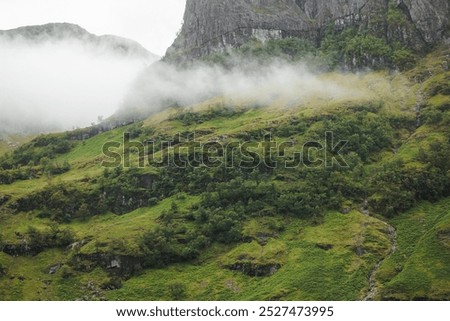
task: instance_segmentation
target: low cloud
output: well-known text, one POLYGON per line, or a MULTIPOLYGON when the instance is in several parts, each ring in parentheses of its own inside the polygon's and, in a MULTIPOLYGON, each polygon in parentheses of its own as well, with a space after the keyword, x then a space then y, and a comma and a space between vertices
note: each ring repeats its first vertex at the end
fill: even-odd
POLYGON ((143 59, 113 53, 103 48, 84 44, 78 41, 47 41, 40 43, 31 43, 24 40, 0 37, 0 132, 14 133, 23 132, 43 132, 70 129, 74 127, 83 127, 97 121, 98 116, 108 117, 118 109, 136 76, 147 66, 143 59))
POLYGON ((379 75, 339 73, 326 73, 314 71, 304 63, 294 63, 275 59, 266 63, 237 60, 232 67, 224 67, 199 63, 186 67, 179 67, 163 62, 159 62, 151 66, 138 78, 119 112, 119 115, 139 118, 160 110, 169 106, 189 106, 214 97, 221 97, 231 106, 235 105, 264 106, 276 105, 284 107, 298 106, 319 101, 347 101, 365 99, 379 99, 389 83, 387 79, 379 75))

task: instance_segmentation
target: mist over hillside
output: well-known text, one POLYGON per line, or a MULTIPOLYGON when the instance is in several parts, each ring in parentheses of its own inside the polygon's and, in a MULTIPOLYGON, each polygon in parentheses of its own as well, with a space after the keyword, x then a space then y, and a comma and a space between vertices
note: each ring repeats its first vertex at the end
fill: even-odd
POLYGON ((65 23, 26 27, 0 32, 0 111, 2 115, 0 122, 0 131, 8 133, 34 133, 65 130, 89 125, 114 113, 119 106, 129 86, 140 71, 158 59, 135 41, 113 36, 96 36, 75 25, 65 23))
POLYGON ((229 66, 199 62, 186 66, 181 67, 170 63, 160 62, 154 64, 139 75, 128 93, 120 109, 115 115, 121 119, 133 120, 145 118, 153 113, 169 107, 188 107, 215 97, 222 97, 227 106, 246 105, 253 107, 277 106, 283 109, 306 104, 319 100, 323 102, 358 101, 364 98, 377 100, 384 88, 389 87, 390 80, 381 74, 377 75, 373 74, 371 84, 362 81, 368 73, 363 71, 354 73, 332 72, 325 72, 308 64, 306 58, 296 61, 280 58, 275 58, 262 61, 255 59, 251 60, 238 55, 234 55, 229 59, 234 62, 229 66))

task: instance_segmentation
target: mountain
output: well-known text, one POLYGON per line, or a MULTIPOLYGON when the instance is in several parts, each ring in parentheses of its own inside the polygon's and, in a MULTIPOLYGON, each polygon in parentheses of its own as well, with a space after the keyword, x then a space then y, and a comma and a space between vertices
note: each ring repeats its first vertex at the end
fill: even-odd
POLYGON ((0 156, 0 300, 194 300, 293 300, 450 300, 450 50, 444 28, 448 6, 442 1, 256 1, 189 0, 183 30, 163 62, 153 65, 143 77, 150 80, 139 82, 132 107, 154 107, 151 114, 133 122, 105 124, 37 137, 0 156), (407 24, 395 32, 382 18, 407 24), (243 30, 224 34, 224 29, 244 26, 243 30), (341 71, 341 64, 354 68, 357 72, 341 71), (295 37, 282 38, 287 31, 298 32, 295 37), (320 66, 315 74, 304 67, 320 66), (320 33, 331 20, 333 27, 320 33), (345 15, 344 21, 328 19, 345 15), (403 37, 402 43, 389 40, 403 37))
POLYGON ((308 40, 316 46, 320 46, 327 35, 332 32, 342 32, 348 28, 357 29, 359 33, 369 33, 390 43, 399 42, 418 51, 422 51, 449 38, 449 28, 450 6, 448 0, 414 0, 410 1, 396 0, 350 0, 346 1, 336 0, 238 0, 234 1, 218 0, 187 0, 183 26, 179 35, 167 52, 168 57, 198 58, 224 49, 240 47, 253 38, 261 40, 297 37, 308 40))
POLYGON ((77 41, 86 45, 90 45, 96 48, 101 49, 121 55, 145 59, 150 63, 156 61, 159 57, 150 52, 137 42, 129 39, 111 35, 106 35, 98 36, 90 33, 86 30, 76 24, 64 23, 50 23, 44 25, 26 26, 8 30, 0 30, 0 37, 4 37, 9 40, 23 40, 28 42, 37 44, 45 42, 77 41))
POLYGON ((0 135, 17 134, 34 135, 34 134, 87 126, 97 120, 99 116, 107 118, 119 108, 129 87, 140 73, 159 58, 135 41, 111 35, 96 36, 77 25, 66 23, 51 23, 43 25, 21 27, 16 29, 0 31, 0 46, 1 50, 0 69, 0 107, 2 115, 0 119, 0 135))

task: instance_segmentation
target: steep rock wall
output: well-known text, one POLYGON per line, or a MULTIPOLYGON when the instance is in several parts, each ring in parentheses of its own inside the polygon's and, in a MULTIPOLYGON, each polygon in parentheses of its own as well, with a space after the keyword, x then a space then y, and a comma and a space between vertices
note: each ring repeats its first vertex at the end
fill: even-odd
POLYGON ((181 56, 188 59, 196 58, 229 48, 239 47, 253 37, 262 40, 274 38, 297 37, 307 39, 319 46, 325 34, 325 28, 332 26, 336 31, 352 26, 372 33, 389 41, 398 40, 417 50, 422 50, 448 37, 448 26, 450 13, 448 0, 232 0, 187 0, 183 28, 174 43, 167 51, 167 56, 181 56), (403 22, 395 21, 389 15, 391 8, 401 12, 403 22))

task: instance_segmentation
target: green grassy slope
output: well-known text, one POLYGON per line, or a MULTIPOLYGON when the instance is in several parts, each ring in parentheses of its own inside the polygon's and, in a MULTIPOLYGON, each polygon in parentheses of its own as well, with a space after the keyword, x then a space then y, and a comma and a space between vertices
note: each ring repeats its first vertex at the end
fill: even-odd
POLYGON ((384 298, 400 300, 421 299, 440 299, 448 300, 450 296, 450 258, 449 239, 450 217, 450 200, 446 199, 436 204, 422 204, 416 208, 392 220, 392 224, 396 227, 398 236, 397 242, 398 250, 382 265, 377 277, 382 286, 381 296, 384 298))
MULTIPOLYGON (((438 50, 405 73, 389 74, 379 72, 356 76, 330 73, 320 76, 341 83, 359 93, 331 101, 312 96, 301 102, 274 101, 270 106, 256 107, 249 101, 229 101, 224 98, 215 98, 194 106, 161 112, 140 123, 125 126, 84 138, 65 133, 40 137, 11 156, 5 156, 0 162, 0 178, 11 180, 0 184, 0 278, 0 300, 174 300, 362 300, 368 295, 371 276, 375 279, 376 299, 448 299, 450 290, 449 256, 450 202, 448 197, 450 141, 449 72, 441 67, 449 51, 438 50), (333 131, 337 138, 350 141, 343 152, 349 168, 286 168, 245 170, 200 168, 196 169, 146 167, 142 169, 104 170, 100 164, 109 158, 101 153, 104 143, 123 140, 123 133, 130 133, 134 141, 170 139, 177 133, 194 133, 201 142, 261 141, 268 132, 276 142, 293 141, 300 145, 308 141, 323 141, 325 131, 333 131), (396 240, 392 239, 390 225, 396 228, 396 240)), ((138 164, 138 153, 134 151, 131 157, 132 164, 138 164)))

